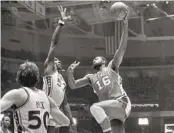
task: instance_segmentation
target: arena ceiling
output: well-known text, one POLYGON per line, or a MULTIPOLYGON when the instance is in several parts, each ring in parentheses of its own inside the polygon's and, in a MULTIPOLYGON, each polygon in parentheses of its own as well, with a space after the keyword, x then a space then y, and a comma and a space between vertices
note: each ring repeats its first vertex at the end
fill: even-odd
MULTIPOLYGON (((13 1, 2 1, 1 3, 2 23, 6 26, 14 26, 14 27, 22 30, 26 30, 31 32, 35 32, 46 35, 51 36, 55 22, 55 18, 60 17, 60 14, 56 6, 62 5, 63 7, 67 7, 67 11, 69 15, 71 15, 72 19, 70 23, 65 28, 63 33, 65 36, 79 38, 100 38, 100 36, 95 35, 93 30, 95 27, 104 23, 114 21, 112 17, 109 14, 109 10, 110 6, 115 2, 113 1, 104 1, 106 0, 96 1, 89 0, 87 1, 45 1, 45 14, 44 18, 25 7, 21 2, 13 1)), ((129 19, 129 39, 134 40, 146 40, 149 36, 148 40, 174 40, 174 1, 162 1, 158 2, 148 1, 129 1, 124 3, 129 5, 131 11, 129 19)))

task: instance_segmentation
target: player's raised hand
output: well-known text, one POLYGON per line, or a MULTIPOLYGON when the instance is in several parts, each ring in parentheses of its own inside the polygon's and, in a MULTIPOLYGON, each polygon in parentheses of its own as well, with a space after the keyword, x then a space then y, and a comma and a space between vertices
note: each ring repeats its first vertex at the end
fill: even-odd
POLYGON ((76 67, 80 65, 80 62, 78 62, 74 61, 69 67, 68 70, 74 70, 76 67))
POLYGON ((61 7, 63 6, 58 6, 58 10, 60 11, 62 20, 65 21, 69 20, 70 18, 71 20, 71 16, 67 16, 66 12, 66 8, 61 7))
POLYGON ((130 11, 129 7, 127 5, 127 10, 125 11, 126 13, 124 14, 126 14, 123 20, 123 22, 126 26, 128 23, 128 18, 130 11))

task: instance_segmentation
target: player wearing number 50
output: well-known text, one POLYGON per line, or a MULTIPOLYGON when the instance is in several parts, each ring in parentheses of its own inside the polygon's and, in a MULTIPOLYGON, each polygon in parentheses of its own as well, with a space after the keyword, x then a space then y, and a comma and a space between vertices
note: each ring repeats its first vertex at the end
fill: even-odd
POLYGON ((129 99, 127 95, 122 86, 122 80, 120 76, 119 75, 119 67, 121 63, 127 46, 128 30, 128 22, 127 18, 129 10, 127 10, 126 13, 127 14, 123 21, 124 26, 120 44, 118 50, 116 51, 114 56, 107 66, 106 67, 107 62, 105 58, 100 56, 96 57, 93 61, 93 68, 98 71, 97 73, 93 74, 88 74, 82 78, 77 80, 74 79, 73 73, 75 68, 80 64, 79 62, 75 62, 70 65, 68 69, 68 82, 71 89, 81 88, 82 87, 87 85, 91 85, 94 90, 94 91, 98 96, 98 97, 100 101, 101 102, 95 103, 90 107, 90 111, 93 116, 100 125, 103 131, 103 132, 112 133, 110 132, 117 133, 124 133, 124 123, 125 119, 129 116, 131 109, 131 104, 129 99))
POLYGON ((11 107, 14 111, 15 128, 15 132, 26 133, 47 133, 47 127, 50 114, 54 117, 56 122, 61 125, 64 126, 68 126, 70 123, 69 119, 60 111, 55 103, 51 98, 46 95, 46 93, 40 90, 35 87, 37 84, 39 80, 39 70, 36 64, 35 63, 26 61, 26 62, 20 65, 18 70, 16 80, 22 86, 18 89, 14 89, 8 92, 4 95, 0 101, 1 112, 6 110, 11 107))

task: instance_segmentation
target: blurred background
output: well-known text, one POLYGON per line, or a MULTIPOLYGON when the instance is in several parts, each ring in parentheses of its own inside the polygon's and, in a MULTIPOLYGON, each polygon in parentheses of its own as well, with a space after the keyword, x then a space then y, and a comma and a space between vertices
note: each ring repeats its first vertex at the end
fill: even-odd
MULTIPOLYGON (((93 57, 100 55, 105 57, 109 60, 111 60, 116 49, 118 48, 122 30, 122 24, 118 21, 114 21, 109 12, 111 5, 115 2, 107 0, 95 1, 87 0, 89 1, 1 1, 1 97, 9 90, 20 87, 15 80, 17 67, 27 59, 36 62, 40 68, 41 76, 43 73, 43 63, 46 58, 49 49, 51 37, 60 16, 57 6, 61 5, 67 8, 67 12, 72 18, 70 22, 65 25, 62 31, 60 39, 60 44, 56 51, 56 56, 63 62, 64 70, 75 60, 80 61, 81 65, 75 70, 75 78, 83 77, 85 74, 94 72, 91 67, 93 57)), ((121 65, 120 74, 123 79, 123 85, 132 102, 132 112, 126 123, 126 133, 172 133, 174 128, 174 41, 174 1, 124 1, 130 7, 128 47, 121 65)), ((67 89, 68 99, 70 103, 74 119, 77 125, 79 133, 101 133, 101 129, 91 115, 89 111, 90 105, 96 101, 97 97, 95 96, 91 87, 87 86, 82 89, 74 90, 67 89)), ((66 81, 66 71, 62 73, 66 81)), ((11 114, 10 109, 7 113, 11 114)), ((42 83, 40 83, 40 88, 42 87, 42 83)))

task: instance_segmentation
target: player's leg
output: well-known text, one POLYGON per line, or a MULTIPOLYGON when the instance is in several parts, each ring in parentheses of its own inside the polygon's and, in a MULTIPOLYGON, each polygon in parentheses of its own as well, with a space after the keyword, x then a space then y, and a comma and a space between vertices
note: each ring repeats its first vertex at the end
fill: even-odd
POLYGON ((70 127, 68 126, 63 126, 57 125, 55 126, 49 126, 48 130, 49 132, 47 133, 71 133, 69 132, 70 130, 69 131, 70 127))
POLYGON ((60 106, 60 107, 63 112, 69 119, 71 124, 69 125, 71 126, 67 126, 61 127, 60 126, 59 133, 77 133, 77 130, 75 125, 73 125, 73 118, 70 106, 68 102, 66 92, 64 95, 64 99, 60 106))
POLYGON ((48 126, 48 128, 47 133, 55 133, 55 126, 48 126))
POLYGON ((126 117, 130 114, 131 107, 129 98, 125 96, 121 97, 117 99, 113 100, 108 100, 97 103, 97 105, 104 109, 105 112, 107 116, 108 116, 111 121, 112 119, 111 123, 112 131, 114 133, 124 133, 124 121, 126 117))
POLYGON ((60 127, 59 129, 59 133, 70 133, 70 127, 68 126, 63 126, 65 127, 60 127))
POLYGON ((118 112, 118 117, 116 116, 111 117, 114 118, 114 117, 116 118, 111 120, 111 125, 113 133, 119 133, 117 132, 121 133, 125 133, 125 131, 124 122, 129 115, 131 111, 131 105, 130 101, 128 97, 123 97, 119 99, 118 98, 118 102, 122 103, 122 106, 120 107, 120 111, 117 107, 118 111, 117 112, 121 111, 120 112, 119 114, 118 112))
POLYGON ((111 124, 110 126, 110 121, 103 108, 98 105, 98 103, 95 103, 90 107, 90 111, 93 116, 100 125, 104 133, 112 133, 111 124))
POLYGON ((47 133, 57 133, 55 132, 56 128, 56 124, 51 116, 49 119, 49 121, 47 133))

